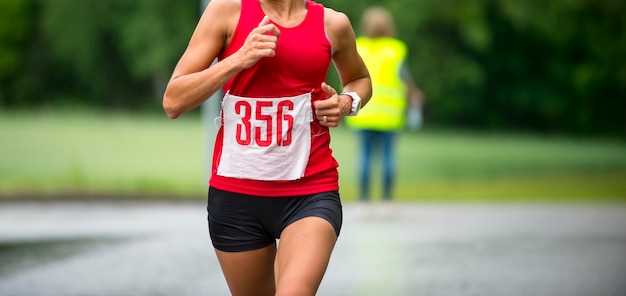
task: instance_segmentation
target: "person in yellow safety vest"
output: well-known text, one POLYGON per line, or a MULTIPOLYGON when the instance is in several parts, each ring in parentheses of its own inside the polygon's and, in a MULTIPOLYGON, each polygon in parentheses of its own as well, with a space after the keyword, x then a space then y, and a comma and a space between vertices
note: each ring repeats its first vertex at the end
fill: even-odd
POLYGON ((406 63, 408 49, 405 43, 395 38, 395 28, 391 14, 384 8, 376 6, 364 11, 361 21, 361 36, 357 38, 357 50, 362 57, 370 73, 373 93, 369 103, 355 116, 345 118, 347 125, 359 132, 361 149, 360 159, 359 178, 360 201, 368 201, 370 197, 370 181, 371 161, 373 150, 377 148, 382 148, 383 171, 383 190, 382 201, 391 201, 395 175, 395 159, 394 144, 396 133, 406 126, 407 102, 418 117, 413 117, 411 129, 417 129, 421 122, 421 109, 424 99, 424 94, 414 83, 406 63))

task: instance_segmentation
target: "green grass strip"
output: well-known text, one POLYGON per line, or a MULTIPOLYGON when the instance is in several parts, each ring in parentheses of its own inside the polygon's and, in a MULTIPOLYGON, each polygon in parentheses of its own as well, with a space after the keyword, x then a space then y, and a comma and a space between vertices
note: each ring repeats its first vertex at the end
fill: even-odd
MULTIPOLYGON (((86 195, 186 198, 205 199, 208 156, 207 140, 199 116, 192 114, 173 121, 160 114, 103 113, 90 110, 55 110, 51 111, 0 113, 0 197, 86 195)), ((425 130, 414 133, 400 133, 398 138, 396 199, 404 201, 519 201, 626 201, 626 143, 608 139, 584 139, 514 134, 497 134, 425 130)), ((349 202, 358 199, 357 185, 359 144, 356 134, 344 127, 332 130, 332 147, 339 164, 342 199, 349 202)), ((374 195, 380 191, 380 159, 375 159, 371 183, 374 195)))

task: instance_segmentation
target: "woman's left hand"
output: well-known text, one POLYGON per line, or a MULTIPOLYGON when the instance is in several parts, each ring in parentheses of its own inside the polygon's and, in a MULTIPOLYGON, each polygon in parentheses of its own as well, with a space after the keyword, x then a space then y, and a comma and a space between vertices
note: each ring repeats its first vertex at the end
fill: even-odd
POLYGON ((329 127, 337 127, 340 123, 343 117, 350 113, 351 103, 351 97, 346 95, 338 95, 335 89, 323 82, 321 86, 326 95, 326 99, 315 101, 314 104, 316 117, 321 125, 329 127))

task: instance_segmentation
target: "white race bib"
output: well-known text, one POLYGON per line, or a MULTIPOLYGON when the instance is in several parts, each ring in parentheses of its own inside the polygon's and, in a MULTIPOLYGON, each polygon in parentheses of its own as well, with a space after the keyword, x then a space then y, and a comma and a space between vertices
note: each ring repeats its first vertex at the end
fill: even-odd
POLYGON ((309 158, 311 142, 311 131, 310 124, 313 120, 311 104, 311 92, 297 96, 277 98, 254 98, 242 97, 226 94, 222 103, 223 121, 223 147, 217 172, 221 176, 247 179, 271 181, 284 180, 295 180, 303 177, 309 158))

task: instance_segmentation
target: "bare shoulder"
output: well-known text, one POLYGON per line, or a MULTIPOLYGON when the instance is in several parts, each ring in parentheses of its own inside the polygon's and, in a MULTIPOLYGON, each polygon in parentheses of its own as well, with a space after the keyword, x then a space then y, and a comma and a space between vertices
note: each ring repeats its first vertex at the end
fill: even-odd
POLYGON ((238 22, 241 9, 241 0, 212 0, 204 11, 194 31, 187 47, 175 69, 172 77, 176 77, 201 71, 209 67, 222 49, 228 44, 238 22))
POLYGON ((326 31, 328 35, 334 50, 338 51, 342 49, 346 40, 355 39, 355 34, 352 25, 349 18, 345 13, 339 12, 333 9, 325 7, 324 16, 324 23, 326 31))
POLYGON ((241 0, 211 0, 204 12, 200 21, 201 25, 219 29, 225 33, 225 37, 229 37, 237 23, 238 22, 241 10, 241 0))
POLYGON ((343 13, 330 8, 325 7, 324 16, 324 21, 326 30, 330 33, 344 33, 347 31, 352 31, 352 27, 349 19, 347 15, 343 13))

